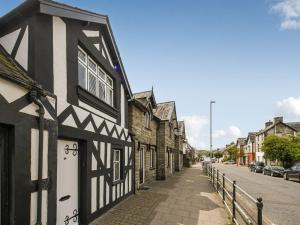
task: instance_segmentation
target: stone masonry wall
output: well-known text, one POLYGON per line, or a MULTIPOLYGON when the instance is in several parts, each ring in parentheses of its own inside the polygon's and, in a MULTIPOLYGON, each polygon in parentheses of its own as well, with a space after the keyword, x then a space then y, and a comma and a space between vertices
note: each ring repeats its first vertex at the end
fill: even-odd
POLYGON ((181 135, 176 135, 175 142, 175 171, 179 172, 182 168, 182 159, 183 161, 182 154, 180 153, 180 149, 182 152, 183 148, 183 140, 181 135))
POLYGON ((166 173, 165 169, 166 165, 166 152, 167 150, 165 137, 166 131, 166 123, 163 121, 162 120, 159 124, 158 134, 157 139, 158 137, 157 154, 157 179, 160 180, 165 180, 166 178, 166 173))
MULTIPOLYGON (((135 139, 135 185, 137 190, 140 186, 140 169, 139 171, 140 163, 140 158, 139 156, 140 152, 138 148, 140 143, 140 145, 145 145, 145 184, 149 184, 156 179, 156 163, 154 164, 154 168, 150 168, 150 149, 149 145, 157 147, 157 132, 158 122, 152 119, 150 123, 150 128, 146 128, 144 125, 144 112, 140 109, 131 103, 129 107, 129 131, 135 134, 134 141, 135 139)), ((156 159, 156 151, 154 155, 156 159)))

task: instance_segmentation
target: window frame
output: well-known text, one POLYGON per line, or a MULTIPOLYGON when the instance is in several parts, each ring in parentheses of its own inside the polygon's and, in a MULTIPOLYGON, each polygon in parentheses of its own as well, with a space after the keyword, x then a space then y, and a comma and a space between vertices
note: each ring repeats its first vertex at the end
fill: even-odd
POLYGON ((170 152, 168 148, 167 150, 167 168, 171 167, 170 166, 170 152))
POLYGON ((150 149, 150 168, 152 169, 156 167, 155 164, 156 159, 156 155, 155 152, 156 154, 155 147, 151 146, 150 149))
POLYGON ((78 73, 78 85, 97 98, 112 107, 115 107, 115 102, 114 98, 115 94, 115 82, 113 78, 109 74, 105 72, 103 68, 94 60, 92 58, 89 54, 78 45, 77 55, 78 69, 77 67, 78 73), (79 73, 79 65, 85 68, 85 75, 84 73, 85 81, 85 85, 80 84, 79 79, 80 74, 79 73), (90 89, 90 81, 89 76, 93 75, 96 78, 96 82, 95 93, 91 92, 90 89), (105 86, 104 87, 104 98, 100 98, 100 83, 105 86), (78 56, 80 51, 85 56, 84 60, 78 56), (90 66, 90 62, 94 64, 95 64, 96 68, 95 70, 90 66), (108 91, 110 91, 110 95, 108 95, 108 91), (103 74, 105 77, 104 79, 102 76, 103 74))
POLYGON ((113 182, 117 182, 121 180, 121 152, 123 152, 119 149, 113 149, 113 182), (119 176, 117 180, 116 178, 116 169, 115 165, 118 164, 119 164, 119 176), (119 152, 119 159, 117 160, 115 159, 116 153, 117 152, 119 152))
POLYGON ((151 116, 149 112, 146 112, 144 115, 144 127, 150 129, 150 116, 151 116))

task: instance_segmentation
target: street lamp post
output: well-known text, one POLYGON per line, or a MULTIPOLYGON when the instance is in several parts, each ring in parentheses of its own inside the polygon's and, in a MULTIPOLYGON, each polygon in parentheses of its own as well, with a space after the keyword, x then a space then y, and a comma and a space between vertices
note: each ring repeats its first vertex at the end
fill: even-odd
POLYGON ((210 152, 211 158, 213 158, 212 147, 213 147, 212 138, 212 104, 217 103, 214 101, 210 101, 210 152))

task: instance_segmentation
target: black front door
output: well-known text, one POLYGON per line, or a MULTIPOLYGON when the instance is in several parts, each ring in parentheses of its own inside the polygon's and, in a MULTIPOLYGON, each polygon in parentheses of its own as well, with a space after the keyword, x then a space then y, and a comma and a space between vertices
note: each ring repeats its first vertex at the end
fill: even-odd
POLYGON ((7 155, 9 146, 9 131, 7 127, 0 124, 0 185, 1 193, 0 197, 1 201, 1 208, 0 217, 1 225, 8 225, 9 206, 8 203, 8 190, 9 192, 8 185, 8 159, 7 155))

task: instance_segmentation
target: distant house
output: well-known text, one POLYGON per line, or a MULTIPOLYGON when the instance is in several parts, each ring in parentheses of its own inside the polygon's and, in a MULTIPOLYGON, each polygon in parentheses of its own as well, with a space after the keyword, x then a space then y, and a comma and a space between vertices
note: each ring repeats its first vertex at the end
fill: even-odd
POLYGON ((236 144, 238 150, 237 165, 245 165, 246 161, 246 157, 244 153, 244 147, 246 144, 246 138, 238 138, 236 144))
POLYGON ((191 167, 191 166, 195 161, 196 157, 197 157, 195 149, 189 144, 187 142, 186 146, 185 153, 183 160, 183 163, 184 167, 188 167, 187 168, 191 167))
POLYGON ((299 132, 300 128, 300 123, 296 122, 294 123, 291 122, 287 123, 283 122, 283 117, 275 117, 274 116, 273 121, 269 121, 265 123, 265 128, 257 133, 255 139, 255 156, 256 156, 255 160, 260 162, 264 162, 265 161, 264 156, 264 152, 262 152, 262 146, 264 141, 266 137, 270 135, 281 136, 294 136, 299 132))
POLYGON ((244 154, 246 158, 246 160, 245 164, 248 165, 251 161, 255 161, 255 142, 256 132, 249 132, 247 137, 246 139, 246 143, 244 147, 244 154))
POLYGON ((129 104, 129 131, 133 134, 134 138, 135 148, 135 185, 136 189, 140 189, 144 184, 148 184, 155 180, 156 180, 157 156, 157 132, 160 120, 155 116, 153 115, 153 111, 157 106, 154 95, 153 91, 144 91, 146 92, 137 93, 133 94, 133 98, 129 104))
POLYGON ((185 125, 184 121, 179 121, 178 124, 178 129, 176 133, 175 132, 176 138, 176 151, 178 151, 175 155, 175 170, 177 171, 181 171, 183 166, 183 158, 184 154, 186 151, 186 146, 187 142, 186 135, 185 125))
POLYGON ((154 110, 154 116, 160 119, 158 133, 158 145, 157 152, 158 150, 157 159, 158 159, 157 166, 157 180, 163 180, 170 175, 174 173, 175 169, 175 153, 176 155, 175 146, 175 131, 178 130, 178 126, 176 110, 176 106, 174 101, 170 101, 172 102, 159 103, 154 110))

